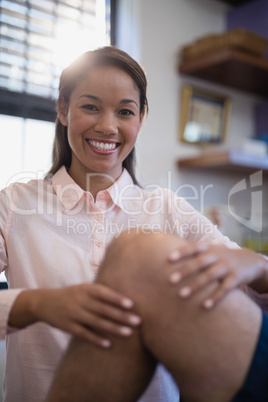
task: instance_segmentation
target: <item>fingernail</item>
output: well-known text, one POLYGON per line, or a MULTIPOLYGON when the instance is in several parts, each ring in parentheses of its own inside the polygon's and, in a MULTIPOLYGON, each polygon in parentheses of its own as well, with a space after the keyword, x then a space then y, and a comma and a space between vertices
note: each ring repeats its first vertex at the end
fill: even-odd
POLYGON ((126 298, 122 300, 122 306, 128 308, 129 308, 133 307, 133 303, 134 304, 132 300, 126 298))
POLYGON ((127 336, 132 334, 132 332, 133 332, 131 328, 127 327, 121 327, 120 330, 120 334, 123 335, 127 336))
POLYGON ((205 304, 203 304, 205 308, 209 309, 213 307, 214 303, 215 302, 211 299, 207 299, 204 303, 205 304))
POLYGON ((130 315, 129 321, 131 324, 136 325, 140 324, 141 322, 141 318, 139 316, 133 315, 131 317, 130 315))
POLYGON ((176 272, 172 273, 169 277, 169 281, 174 284, 178 283, 181 279, 181 274, 179 272, 176 272))
POLYGON ((177 250, 173 250, 168 256, 169 261, 176 261, 181 257, 181 253, 177 250))
POLYGON ((190 287, 184 287, 179 291, 179 295, 182 297, 187 297, 191 294, 191 290, 190 287))
POLYGON ((107 340, 102 340, 101 343, 102 346, 106 348, 109 348, 111 345, 111 341, 107 340))

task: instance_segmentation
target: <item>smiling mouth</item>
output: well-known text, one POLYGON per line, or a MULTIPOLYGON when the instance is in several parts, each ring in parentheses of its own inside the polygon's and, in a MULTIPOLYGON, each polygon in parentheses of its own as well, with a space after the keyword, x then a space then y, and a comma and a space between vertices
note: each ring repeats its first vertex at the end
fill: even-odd
POLYGON ((101 142, 87 139, 86 141, 92 146, 97 149, 99 150, 106 151, 114 150, 118 145, 119 147, 119 143, 113 143, 101 142))

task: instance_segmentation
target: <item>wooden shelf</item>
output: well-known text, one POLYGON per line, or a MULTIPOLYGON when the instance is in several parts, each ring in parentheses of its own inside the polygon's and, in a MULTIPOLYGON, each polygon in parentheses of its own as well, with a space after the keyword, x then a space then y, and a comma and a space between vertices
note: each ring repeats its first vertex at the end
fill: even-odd
POLYGON ((190 76, 242 90, 262 96, 268 96, 268 59, 260 58, 251 55, 231 48, 225 48, 203 56, 196 59, 183 62, 179 66, 179 73, 190 76))
POLYGON ((185 158, 178 160, 178 164, 179 168, 196 169, 210 169, 224 171, 236 172, 241 173, 250 174, 257 170, 263 170, 264 174, 268 174, 268 157, 259 157, 253 156, 237 150, 232 150, 230 151, 226 151, 211 153, 204 153, 193 157, 185 158))

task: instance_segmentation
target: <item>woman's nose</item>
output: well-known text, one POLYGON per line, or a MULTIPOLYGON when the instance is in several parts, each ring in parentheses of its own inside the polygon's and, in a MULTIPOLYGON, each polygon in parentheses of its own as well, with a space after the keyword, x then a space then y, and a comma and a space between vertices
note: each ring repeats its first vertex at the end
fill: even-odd
POLYGON ((98 120, 95 125, 95 131, 98 132, 108 135, 114 135, 118 133, 118 124, 116 116, 115 116, 112 114, 107 113, 100 116, 99 116, 98 120))

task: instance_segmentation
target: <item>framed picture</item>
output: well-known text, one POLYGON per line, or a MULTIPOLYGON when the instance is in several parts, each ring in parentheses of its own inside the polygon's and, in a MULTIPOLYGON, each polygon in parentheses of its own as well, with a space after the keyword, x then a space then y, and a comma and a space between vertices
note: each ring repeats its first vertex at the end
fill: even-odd
POLYGON ((231 102, 229 98, 208 92, 188 86, 183 87, 181 111, 180 116, 180 122, 179 139, 183 142, 197 144, 215 144, 223 142, 226 137, 227 129, 231 111, 231 102))

